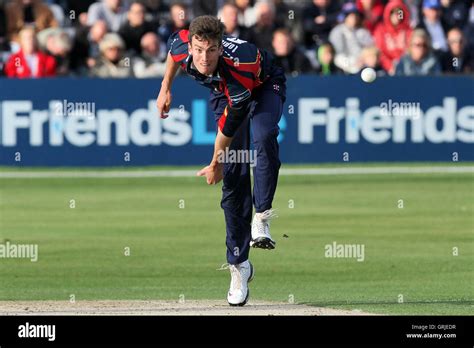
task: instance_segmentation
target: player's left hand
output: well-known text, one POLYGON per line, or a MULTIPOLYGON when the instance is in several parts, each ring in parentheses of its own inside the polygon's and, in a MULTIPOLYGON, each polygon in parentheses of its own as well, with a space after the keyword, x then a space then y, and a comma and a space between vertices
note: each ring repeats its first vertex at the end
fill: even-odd
POLYGON ((211 164, 205 167, 198 172, 197 171, 197 176, 205 176, 207 181, 207 184, 212 185, 214 185, 220 182, 223 178, 223 167, 222 163, 218 163, 214 164, 211 163, 211 164))

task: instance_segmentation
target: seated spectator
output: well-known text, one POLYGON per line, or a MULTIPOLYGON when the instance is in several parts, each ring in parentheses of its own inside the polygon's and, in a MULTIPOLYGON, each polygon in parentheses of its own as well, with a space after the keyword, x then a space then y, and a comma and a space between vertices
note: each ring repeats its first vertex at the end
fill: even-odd
POLYGON ((466 47, 470 52, 474 54, 474 3, 473 1, 469 14, 469 18, 468 22, 463 29, 464 35, 464 37, 466 41, 466 47))
POLYGON ((112 32, 116 32, 119 30, 123 23, 125 23, 127 18, 127 12, 126 8, 122 5, 122 0, 102 0, 93 4, 89 8, 87 18, 87 24, 91 26, 100 19, 106 22, 107 26, 112 32))
POLYGON ((56 62, 56 76, 65 76, 69 75, 69 67, 70 63, 69 54, 71 50, 72 46, 70 37, 64 29, 58 28, 49 28, 38 33, 37 37, 40 49, 46 53, 54 58, 56 62))
POLYGON ((9 50, 9 46, 7 36, 7 23, 5 7, 4 0, 0 0, 0 52, 9 50))
POLYGON ((304 9, 303 19, 304 43, 307 48, 312 48, 328 41, 329 34, 331 30, 337 23, 337 18, 340 11, 340 7, 337 0, 313 0, 313 3, 304 9))
POLYGON ((460 28, 464 28, 468 21, 469 17, 469 12, 472 2, 471 0, 441 0, 441 21, 443 25, 444 30, 447 31, 455 27, 460 28))
POLYGON ((96 2, 96 0, 65 0, 66 8, 66 12, 73 25, 87 25, 87 13, 89 8, 92 4, 96 2))
POLYGON ((274 33, 272 42, 273 50, 277 64, 284 68, 286 74, 290 74, 295 76, 301 73, 306 73, 311 72, 312 68, 311 62, 309 60, 296 46, 293 38, 287 28, 283 28, 281 29, 277 29, 274 33))
POLYGON ((71 68, 77 75, 85 75, 88 69, 93 67, 100 55, 99 44, 108 31, 107 25, 105 21, 99 20, 89 29, 88 27, 79 27, 76 33, 71 54, 71 68))
POLYGON ((329 43, 326 43, 318 47, 317 54, 319 66, 315 71, 320 75, 339 75, 344 74, 343 70, 337 67, 334 62, 335 56, 335 51, 333 46, 329 43))
POLYGON ((294 6, 290 6, 283 0, 272 0, 275 8, 276 20, 277 26, 282 29, 283 27, 289 29, 292 33, 292 29, 298 20, 294 20, 301 15, 299 10, 297 14, 294 6), (294 17, 290 16, 290 11, 293 11, 294 17))
POLYGON ((408 43, 412 30, 409 25, 410 21, 410 14, 404 2, 400 0, 391 0, 386 6, 384 10, 384 16, 383 20, 376 28, 374 32, 374 37, 377 48, 380 50, 380 59, 382 67, 392 75, 394 71, 394 62, 398 61, 405 52, 408 46, 408 43))
POLYGON ((146 13, 146 19, 151 21, 155 26, 158 26, 160 21, 165 17, 165 15, 169 13, 169 2, 162 0, 140 0, 141 4, 142 2, 145 7, 146 13))
POLYGON ((133 73, 129 63, 124 57, 125 44, 119 35, 114 33, 107 33, 99 44, 101 55, 95 66, 91 70, 90 74, 92 77, 109 78, 121 78, 132 77, 133 73))
POLYGON ((138 78, 144 78, 163 77, 166 70, 166 51, 165 46, 162 45, 160 41, 159 36, 154 33, 149 32, 144 35, 141 40, 141 48, 142 54, 134 59, 133 67, 134 75, 138 78))
POLYGON ((422 0, 405 0, 403 1, 407 8, 409 12, 410 16, 410 23, 409 21, 410 28, 416 28, 418 25, 420 20, 420 16, 422 4, 422 0))
POLYGON ((239 11, 238 18, 239 25, 248 28, 252 27, 257 21, 257 19, 255 9, 251 4, 251 0, 235 0, 235 4, 237 7, 239 11))
POLYGON ((21 29, 26 25, 34 25, 34 27, 38 32, 50 27, 57 27, 58 25, 57 21, 56 21, 52 12, 47 5, 42 2, 42 0, 13 0, 6 5, 7 25, 7 36, 10 41, 18 42, 18 35, 21 29))
POLYGON ((218 3, 222 1, 219 0, 193 0, 193 11, 194 17, 196 17, 204 15, 211 15, 216 16, 218 13, 218 3))
POLYGON ((56 3, 52 3, 52 1, 45 1, 53 14, 54 18, 58 24, 59 27, 65 27, 70 26, 70 22, 69 18, 65 16, 64 9, 62 6, 56 3))
POLYGON ((418 24, 417 28, 426 30, 430 37, 432 44, 432 48, 437 52, 443 51, 444 53, 448 48, 446 40, 446 36, 440 19, 441 17, 441 11, 440 13, 441 6, 439 0, 424 0, 423 3, 423 10, 422 8, 423 17, 418 24))
POLYGON ((375 28, 383 18, 383 14, 384 6, 381 0, 356 0, 356 4, 358 11, 362 14, 363 20, 363 25, 372 35, 375 29, 375 28))
POLYGON ((238 24, 238 8, 232 3, 226 3, 221 10, 221 15, 220 20, 224 23, 225 27, 225 34, 231 36, 242 39, 247 41, 249 38, 249 33, 248 29, 238 24))
POLYGON ((373 41, 369 31, 361 26, 361 15, 353 3, 347 3, 343 5, 342 14, 344 18, 343 23, 339 24, 330 32, 329 39, 331 43, 334 47, 336 52, 335 63, 341 69, 348 73, 356 73, 360 70, 359 61, 360 52, 363 48, 373 45, 373 41))
POLYGON ((371 68, 375 70, 377 75, 378 76, 382 76, 386 75, 386 74, 385 70, 381 67, 379 56, 380 58, 379 50, 374 46, 369 46, 371 47, 366 47, 361 51, 360 62, 360 67, 361 65, 360 71, 361 71, 365 68, 371 68))
POLYGON ((145 33, 150 32, 154 32, 156 29, 152 23, 145 20, 145 7, 139 2, 133 2, 130 7, 128 14, 128 20, 121 28, 118 33, 121 36, 125 43, 127 51, 131 51, 132 54, 141 54, 141 47, 140 42, 145 33))
POLYGON ((273 33, 277 27, 275 21, 275 8, 270 2, 262 1, 256 4, 255 8, 257 19, 256 24, 250 28, 249 37, 248 41, 254 44, 258 47, 265 50, 270 51, 272 50, 272 45, 273 33))
POLYGON ((408 76, 423 75, 437 74, 441 72, 441 68, 436 56, 432 53, 430 39, 426 31, 422 29, 416 29, 412 33, 408 50, 408 54, 404 55, 397 64, 395 74, 408 76))
POLYGON ((172 33, 179 30, 184 29, 188 29, 189 27, 188 13, 186 5, 182 3, 174 3, 170 9, 170 15, 171 19, 164 24, 159 27, 158 34, 160 35, 162 42, 167 42, 172 33))
POLYGON ((7 77, 14 78, 31 78, 52 77, 56 75, 56 63, 54 58, 38 50, 38 46, 37 42, 35 29, 31 26, 25 26, 25 28, 21 30, 18 36, 20 43, 20 51, 12 55, 7 62, 5 66, 5 73, 7 77))
POLYGON ((457 28, 452 28, 448 33, 447 39, 448 41, 449 50, 442 55, 441 59, 441 63, 442 71, 446 73, 453 73, 458 74, 462 73, 469 74, 474 72, 474 57, 471 52, 467 49, 465 39, 463 34, 461 30, 457 28))

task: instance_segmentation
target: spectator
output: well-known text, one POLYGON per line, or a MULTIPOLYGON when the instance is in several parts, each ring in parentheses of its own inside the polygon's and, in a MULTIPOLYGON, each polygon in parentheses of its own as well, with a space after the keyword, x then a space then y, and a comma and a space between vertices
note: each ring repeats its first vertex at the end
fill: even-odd
POLYGON ((20 43, 20 51, 12 55, 7 62, 5 66, 5 73, 7 77, 14 78, 33 78, 50 77, 55 76, 56 68, 56 63, 54 58, 38 50, 35 29, 31 26, 25 26, 18 35, 20 43))
POLYGON ((99 44, 101 55, 96 65, 91 69, 91 77, 110 78, 121 78, 132 77, 133 74, 128 61, 124 59, 125 44, 119 35, 114 33, 107 33, 99 44))
POLYGON ((163 77, 166 70, 166 65, 165 61, 166 57, 166 51, 160 41, 159 36, 154 33, 149 32, 144 35, 141 40, 141 48, 142 54, 134 59, 133 71, 136 77, 141 78, 163 77))
POLYGON ((66 12, 73 25, 87 25, 87 13, 89 8, 92 4, 96 2, 96 0, 65 0, 66 8, 66 12))
POLYGON ((196 17, 204 15, 211 15, 215 16, 218 14, 219 2, 223 2, 220 0, 193 0, 193 11, 194 17, 196 17))
POLYGON ((407 8, 402 0, 391 0, 386 6, 384 10, 384 16, 383 21, 376 28, 374 32, 374 37, 376 45, 380 51, 380 59, 382 67, 392 75, 394 71, 394 63, 403 55, 407 48, 409 39, 412 31, 409 24, 410 22, 410 15, 407 8))
POLYGON ((59 27, 63 27, 70 26, 70 22, 69 18, 65 16, 64 9, 60 4, 54 3, 50 1, 46 1, 47 5, 53 14, 54 17, 59 27))
POLYGON ((375 46, 371 46, 369 47, 365 47, 361 52, 360 60, 360 64, 361 66, 360 71, 368 67, 374 69, 376 72, 377 76, 381 76, 386 75, 385 71, 382 67, 380 63, 380 58, 379 60, 380 55, 379 51, 375 46))
POLYGON ((283 29, 278 29, 274 32, 273 37, 272 44, 276 62, 282 67, 284 68, 286 74, 290 74, 295 76, 301 73, 309 73, 312 69, 312 65, 308 58, 301 52, 297 48, 295 44, 294 39, 287 28, 281 28, 283 29))
POLYGON ((152 23, 145 20, 145 7, 139 2, 134 2, 132 3, 128 12, 128 20, 121 28, 118 33, 123 39, 125 43, 127 50, 134 54, 141 54, 141 47, 140 42, 145 33, 150 32, 154 32, 156 28, 154 27, 152 23))
POLYGON ((354 3, 347 3, 343 5, 342 14, 344 18, 343 23, 339 24, 330 32, 329 39, 336 51, 335 64, 347 73, 356 73, 360 70, 359 61, 360 52, 363 48, 372 45, 373 41, 369 31, 361 26, 361 16, 354 3))
POLYGON ((381 0, 356 0, 356 4, 358 11, 362 14, 363 20, 363 25, 372 35, 375 29, 375 28, 383 18, 383 14, 384 6, 381 0))
POLYGON ((317 54, 319 66, 315 71, 320 75, 339 75, 345 73, 341 69, 336 66, 334 62, 335 56, 335 51, 333 46, 329 43, 326 43, 318 47, 317 54))
POLYGON ((441 17, 441 11, 440 13, 441 6, 439 0, 424 0, 422 12, 423 12, 423 17, 419 23, 417 28, 426 30, 430 37, 432 44, 432 48, 437 52, 441 51, 445 52, 448 48, 446 40, 446 36, 440 19, 441 17))
POLYGON ((102 0, 93 4, 89 8, 87 18, 87 24, 91 26, 100 19, 106 22, 108 28, 113 32, 118 32, 123 23, 125 23, 127 18, 127 11, 123 5, 121 0, 102 0))
POLYGON ((158 26, 159 22, 163 19, 164 15, 169 13, 168 1, 164 0, 143 0, 139 1, 145 6, 147 20, 152 21, 154 25, 158 26))
POLYGON ((99 19, 91 28, 83 27, 78 28, 75 38, 71 55, 71 68, 77 75, 84 75, 88 69, 93 67, 100 55, 99 44, 108 31, 107 25, 105 21, 99 19))
POLYGON ((225 34, 231 36, 242 39, 247 41, 249 38, 249 33, 248 29, 238 24, 238 8, 232 3, 226 3, 221 10, 221 20, 225 26, 225 34))
POLYGON ((255 9, 251 4, 251 0, 235 0, 235 4, 239 10, 238 21, 239 21, 239 25, 249 28, 253 26, 257 21, 255 9))
POLYGON ((397 64, 395 74, 398 75, 404 75, 408 76, 423 75, 436 74, 440 73, 441 69, 440 65, 435 55, 431 51, 431 45, 429 36, 425 30, 421 29, 416 29, 411 36, 408 50, 408 54, 404 55, 397 64))
POLYGON ((473 1, 469 14, 469 18, 468 22, 464 28, 463 29, 464 33, 464 37, 466 41, 466 46, 469 51, 474 53, 474 3, 473 1))
POLYGON ((410 20, 409 22, 410 28, 416 28, 418 25, 420 20, 422 3, 423 0, 405 0, 403 1, 407 8, 409 12, 410 16, 410 20))
POLYGON ((270 2, 262 1, 256 4, 255 8, 257 19, 256 23, 250 30, 249 37, 249 41, 256 45, 259 48, 264 49, 268 51, 272 51, 272 43, 273 33, 276 28, 275 19, 275 8, 270 2))
POLYGON ((441 21, 443 24, 444 30, 447 31, 455 27, 460 28, 464 28, 468 20, 469 15, 469 11, 472 1, 468 0, 441 0, 441 21))
POLYGON ((448 33, 447 39, 449 48, 448 52, 444 53, 441 59, 441 65, 443 72, 449 73, 453 73, 460 74, 458 73, 472 74, 474 71, 474 57, 471 52, 467 49, 464 36, 461 30, 457 28, 452 28, 448 33))
POLYGON ((40 48, 46 53, 54 58, 56 63, 56 76, 65 76, 69 75, 69 69, 70 63, 69 54, 71 50, 72 46, 70 38, 64 29, 58 28, 49 28, 42 31, 37 35, 40 48))
POLYGON ((7 36, 11 42, 12 41, 18 42, 18 35, 21 29, 26 25, 33 25, 38 32, 50 27, 57 27, 58 25, 57 21, 56 21, 52 12, 47 5, 42 2, 42 0, 13 0, 6 5, 7 25, 7 36))
POLYGON ((7 23, 5 7, 4 0, 0 0, 0 51, 5 51, 9 50, 9 48, 7 36, 7 23))
POLYGON ((340 8, 336 0, 313 0, 313 3, 308 7, 304 9, 303 21, 304 39, 304 43, 307 48, 312 48, 328 41, 329 34, 331 30, 337 23, 337 18, 340 11, 340 8))
POLYGON ((278 28, 288 28, 291 33, 291 29, 295 24, 296 20, 300 14, 295 12, 292 19, 290 16, 290 11, 297 12, 292 8, 291 8, 282 0, 272 0, 275 10, 275 18, 278 28))
POLYGON ((163 42, 167 42, 172 33, 179 30, 189 28, 188 12, 185 4, 181 3, 176 3, 171 6, 170 10, 170 14, 171 20, 167 21, 164 25, 160 26, 158 32, 163 42))

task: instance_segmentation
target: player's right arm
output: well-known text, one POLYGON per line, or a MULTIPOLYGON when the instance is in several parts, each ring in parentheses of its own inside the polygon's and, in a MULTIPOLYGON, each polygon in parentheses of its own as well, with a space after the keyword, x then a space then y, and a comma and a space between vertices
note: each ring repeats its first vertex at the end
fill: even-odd
POLYGON ((173 33, 170 37, 167 43, 168 53, 167 57, 165 75, 164 75, 160 92, 157 98, 157 104, 158 112, 161 118, 166 118, 170 108, 172 96, 171 93, 171 88, 173 81, 180 66, 183 66, 188 56, 188 30, 180 30, 173 33))
POLYGON ((168 53, 166 64, 166 69, 161 86, 159 94, 157 98, 157 105, 158 113, 163 119, 168 117, 168 114, 171 104, 172 97, 171 92, 171 88, 173 81, 180 66, 180 63, 175 61, 172 57, 170 53, 168 53))

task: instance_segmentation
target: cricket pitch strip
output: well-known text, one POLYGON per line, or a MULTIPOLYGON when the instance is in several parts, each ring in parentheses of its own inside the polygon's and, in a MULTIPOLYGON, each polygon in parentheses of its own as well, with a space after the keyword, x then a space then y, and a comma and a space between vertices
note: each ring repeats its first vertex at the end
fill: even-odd
POLYGON ((99 301, 77 301, 73 303, 66 301, 0 301, 0 315, 4 316, 31 315, 59 315, 74 316, 78 315, 109 316, 125 316, 129 315, 138 316, 237 316, 281 316, 294 315, 298 316, 355 315, 371 315, 358 310, 344 310, 280 302, 250 301, 244 307, 230 307, 225 300, 200 300, 170 301, 152 300, 148 301, 138 300, 101 300, 99 301))

